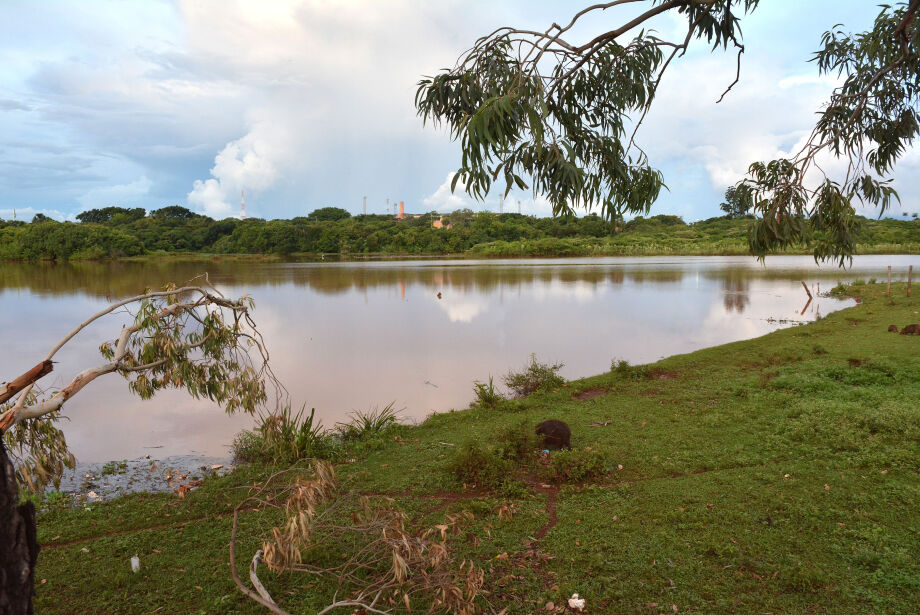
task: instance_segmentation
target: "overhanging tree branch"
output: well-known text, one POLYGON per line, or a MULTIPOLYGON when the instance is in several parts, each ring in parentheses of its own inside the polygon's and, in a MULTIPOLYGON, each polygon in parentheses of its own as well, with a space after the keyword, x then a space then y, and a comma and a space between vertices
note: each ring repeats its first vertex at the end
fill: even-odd
POLYGON ((247 297, 231 301, 208 284, 206 275, 200 284, 149 292, 116 302, 85 320, 53 347, 44 361, 3 388, 2 398, 6 403, 19 391, 15 404, 0 405, 0 431, 4 432, 13 454, 19 449, 17 470, 23 483, 36 487, 60 475, 64 463, 72 463, 61 432, 53 427, 53 421, 66 402, 99 377, 114 372, 128 380, 129 389, 146 399, 162 388, 182 388, 194 397, 205 397, 219 403, 230 413, 240 411, 251 412, 268 400, 268 384, 274 391, 276 403, 286 393, 272 373, 265 344, 249 313, 253 303, 247 297), (107 361, 80 371, 60 391, 39 391, 35 384, 53 369, 51 358, 88 326, 126 307, 133 316, 133 322, 123 325, 116 338, 101 345, 100 352, 107 361))
MULTIPOLYGON (((598 12, 639 5, 642 0, 622 0, 590 5, 576 12, 564 27, 554 23, 543 32, 505 26, 478 40, 472 48, 460 56, 453 68, 419 82, 415 103, 422 120, 446 123, 463 154, 451 188, 460 183, 473 198, 484 199, 494 183, 503 181, 506 196, 513 187, 546 197, 555 215, 599 207, 606 217, 648 212, 665 182, 635 139, 667 70, 695 39, 703 39, 714 48, 737 49, 735 76, 716 103, 721 101, 740 82, 743 51, 740 18, 758 7, 758 0, 646 0, 639 14, 625 14, 620 26, 604 29, 582 44, 566 38, 575 24, 598 12), (689 26, 684 41, 660 39, 650 32, 656 18, 666 14, 681 16, 689 26), (632 40, 619 42, 629 32, 632 40)), ((898 197, 886 175, 920 131, 920 37, 916 23, 920 0, 902 1, 883 6, 871 30, 853 35, 836 29, 825 34, 815 58, 819 72, 846 75, 844 85, 835 90, 800 153, 791 158, 752 164, 747 178, 737 186, 740 197, 759 217, 751 227, 750 249, 757 256, 795 244, 812 245, 816 259, 837 258, 842 264, 855 250, 858 225, 854 203, 873 206, 883 213, 898 197), (816 159, 825 152, 848 161, 843 178, 828 178, 816 159)))

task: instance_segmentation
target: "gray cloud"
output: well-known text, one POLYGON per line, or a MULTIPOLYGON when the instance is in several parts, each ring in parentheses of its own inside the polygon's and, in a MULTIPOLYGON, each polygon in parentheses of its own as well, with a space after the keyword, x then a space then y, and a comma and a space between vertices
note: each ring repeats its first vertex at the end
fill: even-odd
POLYGON ((19 101, 8 99, 0 99, 0 111, 27 111, 31 110, 31 107, 19 101))

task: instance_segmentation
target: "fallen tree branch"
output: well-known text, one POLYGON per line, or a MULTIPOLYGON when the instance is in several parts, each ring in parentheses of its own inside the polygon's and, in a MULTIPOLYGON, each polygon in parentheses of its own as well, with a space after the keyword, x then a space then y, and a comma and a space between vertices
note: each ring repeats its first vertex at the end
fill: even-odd
POLYGON ((35 366, 28 371, 6 384, 4 388, 0 391, 0 404, 4 403, 21 390, 33 384, 38 380, 53 371, 53 364, 49 357, 35 366))

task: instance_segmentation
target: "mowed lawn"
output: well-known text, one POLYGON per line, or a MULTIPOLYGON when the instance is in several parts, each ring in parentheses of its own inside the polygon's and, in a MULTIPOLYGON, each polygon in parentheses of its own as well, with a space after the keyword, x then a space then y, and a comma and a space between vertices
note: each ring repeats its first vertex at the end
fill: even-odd
MULTIPOLYGON (((480 598, 484 612, 546 613, 549 601, 557 612, 574 591, 586 599, 588 613, 920 613, 920 337, 888 333, 888 324, 920 323, 920 302, 899 283, 887 298, 884 285, 852 286, 847 291, 863 302, 812 324, 664 360, 648 366, 627 366, 492 407, 441 413, 417 427, 402 427, 337 468, 343 490, 390 498, 422 526, 439 523, 445 515, 469 510, 476 518, 451 547, 486 570, 486 593, 480 598), (571 425, 573 453, 559 460, 589 459, 601 464, 587 479, 545 478, 530 457, 516 462, 500 484, 468 484, 445 471, 470 441, 487 451, 502 447, 501 434, 522 423, 529 427, 553 417, 571 425)), ((224 478, 210 480, 183 500, 168 494, 130 496, 109 503, 44 511, 39 518, 38 613, 265 613, 236 589, 230 576, 228 549, 233 507, 275 469, 249 465, 224 478), (131 573, 129 559, 140 556, 141 572, 131 573)), ((276 600, 290 613, 310 613, 329 603, 334 589, 304 574, 273 575, 263 568, 260 576, 276 600)), ((238 571, 246 580, 250 557, 281 513, 257 508, 241 514, 238 571)))

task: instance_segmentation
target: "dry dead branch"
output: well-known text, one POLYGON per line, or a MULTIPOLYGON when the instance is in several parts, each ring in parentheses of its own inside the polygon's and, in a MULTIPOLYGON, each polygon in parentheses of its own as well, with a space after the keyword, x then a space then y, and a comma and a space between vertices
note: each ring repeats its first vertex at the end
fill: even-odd
POLYGON ((468 512, 446 516, 445 522, 429 528, 413 527, 406 514, 386 498, 381 501, 339 491, 331 463, 316 461, 309 477, 301 475, 291 480, 291 470, 278 473, 256 489, 235 511, 230 548, 232 577, 242 592, 275 613, 286 613, 272 598, 257 575, 258 564, 263 562, 274 573, 303 573, 326 580, 335 591, 332 601, 319 611, 320 615, 342 608, 363 609, 369 613, 388 613, 425 607, 428 611, 469 615, 479 611, 476 601, 484 585, 484 573, 471 562, 455 556, 449 544, 451 538, 463 534, 462 526, 474 517, 468 512), (285 511, 285 523, 271 529, 261 549, 253 556, 250 575, 255 592, 243 584, 236 570, 236 540, 240 511, 254 502, 285 511))

